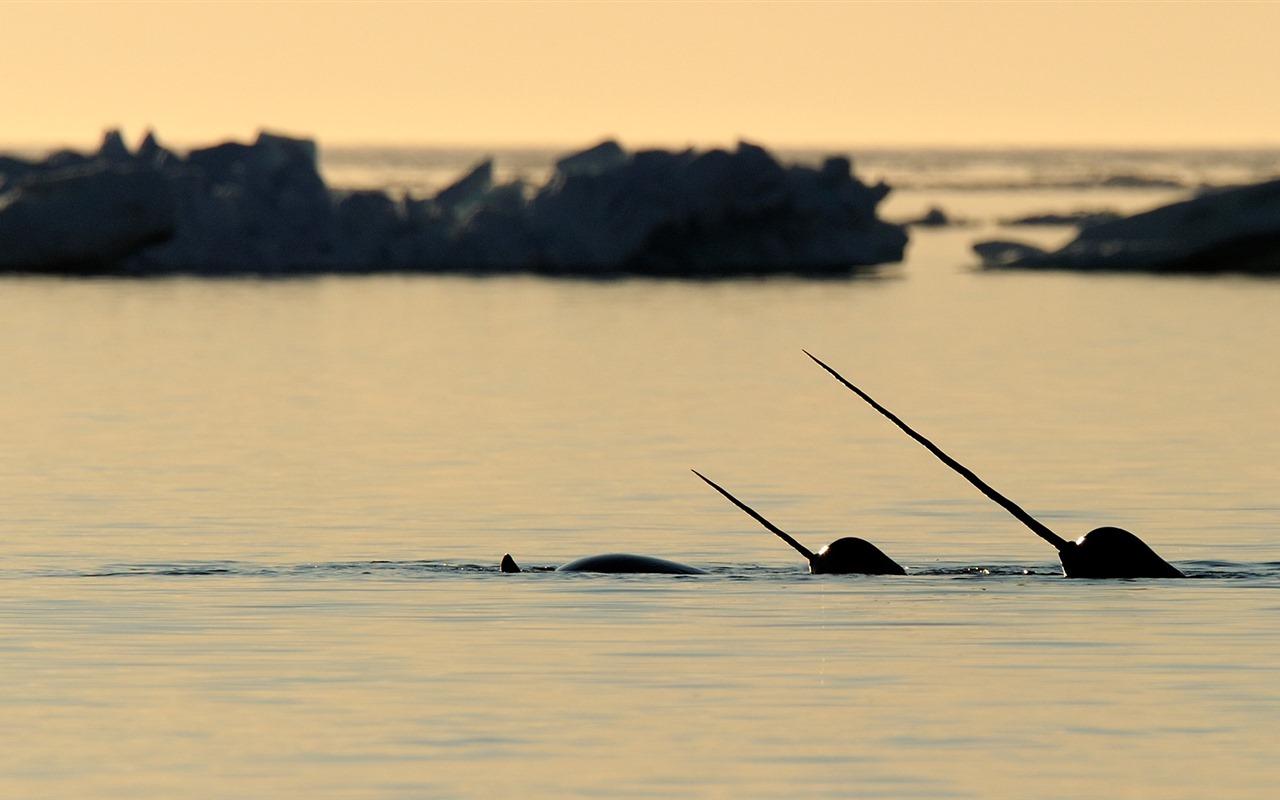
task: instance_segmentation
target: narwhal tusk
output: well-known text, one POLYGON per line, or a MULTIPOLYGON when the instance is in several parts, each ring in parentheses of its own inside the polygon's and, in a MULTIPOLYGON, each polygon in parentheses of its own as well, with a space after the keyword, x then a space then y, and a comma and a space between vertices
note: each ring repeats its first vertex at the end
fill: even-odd
POLYGON ((1002 507, 1038 536, 1046 540, 1060 552, 1072 545, 1034 518, 1018 505, 990 486, 969 469, 955 460, 857 387, 852 384, 832 368, 804 349, 805 354, 850 390, 856 394, 912 438, 922 445, 940 460, 967 480, 982 493, 1002 507))
POLYGON ((798 551, 812 563, 816 555, 788 534, 770 522, 761 515, 714 482, 696 470, 690 470, 696 475, 731 502, 758 522, 768 530, 774 533, 798 551))

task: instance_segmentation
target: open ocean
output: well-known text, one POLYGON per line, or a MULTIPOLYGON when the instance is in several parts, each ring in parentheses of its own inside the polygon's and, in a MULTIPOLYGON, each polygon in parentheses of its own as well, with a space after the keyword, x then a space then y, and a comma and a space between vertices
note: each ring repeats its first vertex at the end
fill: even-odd
MULTIPOLYGON (((993 237, 1060 245, 1071 229, 1005 225, 1023 214, 1101 209, 1131 212, 1188 196, 1196 187, 1280 176, 1280 152, 852 151, 858 177, 895 186, 880 215, 905 221, 938 206, 963 225, 913 229, 905 262, 851 280, 584 281, 515 277, 372 276, 269 280, 0 278, 0 796, 18 798, 1141 798, 1267 798, 1280 776, 1280 279, 979 271, 969 245, 993 237), (816 367, 800 350, 813 352, 1068 539, 1107 523, 1135 531, 1190 580, 1065 580, 1054 551, 816 367), (814 550, 846 534, 869 539, 907 568, 907 577, 810 576, 798 555, 696 479, 701 470, 814 550), (617 550, 661 556, 708 570, 704 576, 499 573, 503 552, 530 568, 617 550)), ((322 149, 330 185, 425 193, 449 183, 486 154, 462 149, 322 149)), ((559 151, 498 151, 498 174, 540 180, 559 151)))

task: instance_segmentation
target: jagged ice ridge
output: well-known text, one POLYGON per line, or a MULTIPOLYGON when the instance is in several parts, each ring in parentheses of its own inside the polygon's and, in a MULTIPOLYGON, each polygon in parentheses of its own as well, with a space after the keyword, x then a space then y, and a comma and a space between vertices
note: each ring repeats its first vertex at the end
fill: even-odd
POLYGON ((111 130, 96 153, 61 152, 38 162, 0 156, 0 270, 68 274, 162 275, 179 273, 209 275, 398 271, 495 273, 526 272, 557 275, 710 277, 778 273, 833 275, 903 259, 905 229, 878 219, 877 208, 890 188, 860 183, 848 158, 830 157, 820 167, 784 166, 761 147, 741 142, 735 150, 628 152, 611 140, 561 159, 545 186, 495 182, 492 161, 486 161, 431 198, 395 197, 380 191, 331 190, 320 175, 315 142, 263 132, 252 144, 229 142, 181 154, 165 149, 150 133, 134 152, 111 130))

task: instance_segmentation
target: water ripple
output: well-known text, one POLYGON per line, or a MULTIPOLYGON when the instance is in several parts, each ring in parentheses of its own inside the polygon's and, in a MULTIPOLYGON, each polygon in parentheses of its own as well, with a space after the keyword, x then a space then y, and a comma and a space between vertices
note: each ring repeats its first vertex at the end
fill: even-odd
MULTIPOLYGON (((344 580, 367 577, 383 579, 464 578, 473 576, 501 574, 496 564, 431 560, 392 561, 391 560, 305 563, 274 565, 237 561, 107 564, 81 569, 36 570, 24 572, 10 571, 7 577, 104 578, 207 578, 230 577, 291 580, 329 579, 344 580)), ((821 580, 883 580, 880 576, 845 575, 810 576, 802 565, 777 566, 754 564, 703 564, 708 576, 681 576, 634 574, 555 573, 555 565, 536 565, 525 567, 522 576, 556 575, 560 579, 591 580, 662 579, 666 580, 707 578, 746 581, 791 582, 821 580)), ((1060 579, 1061 569, 1054 564, 981 566, 957 564, 941 564, 909 570, 908 577, 962 580, 998 580, 1012 578, 1060 579)), ((1190 579, 1222 581, 1280 581, 1280 562, 1249 563, 1213 560, 1181 562, 1179 566, 1190 579)))

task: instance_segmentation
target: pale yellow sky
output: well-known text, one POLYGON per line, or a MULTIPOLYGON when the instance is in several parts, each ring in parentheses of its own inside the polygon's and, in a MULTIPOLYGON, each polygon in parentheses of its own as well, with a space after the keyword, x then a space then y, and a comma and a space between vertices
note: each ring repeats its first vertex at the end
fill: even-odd
POLYGON ((106 126, 121 126, 132 141, 152 127, 165 143, 194 144, 252 136, 261 128, 317 137, 323 143, 584 145, 609 134, 631 145, 729 144, 742 137, 771 146, 930 145, 1280 145, 1280 2, 825 2, 312 2, 44 2, 0 2, 0 76, 0 143, 93 144, 106 126))

